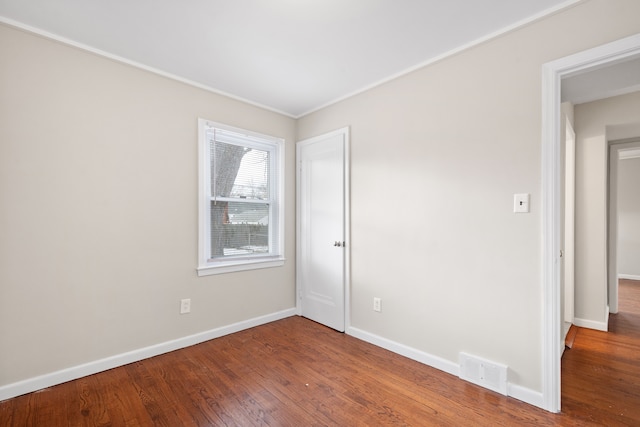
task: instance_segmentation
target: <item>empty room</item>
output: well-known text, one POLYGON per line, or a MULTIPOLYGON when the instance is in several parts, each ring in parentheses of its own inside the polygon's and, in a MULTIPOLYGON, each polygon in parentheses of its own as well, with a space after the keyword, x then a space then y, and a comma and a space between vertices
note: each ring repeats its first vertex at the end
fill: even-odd
POLYGON ((0 0, 0 426, 112 425, 638 425, 640 421, 640 227, 636 194, 640 137, 640 2, 636 0, 305 0, 239 1, 115 0, 0 0))

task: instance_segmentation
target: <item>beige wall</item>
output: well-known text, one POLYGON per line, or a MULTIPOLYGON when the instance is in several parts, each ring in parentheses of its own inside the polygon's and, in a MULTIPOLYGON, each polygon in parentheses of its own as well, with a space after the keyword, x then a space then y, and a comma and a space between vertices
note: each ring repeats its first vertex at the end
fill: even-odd
POLYGON ((294 307, 295 271, 294 120, 2 25, 0 27, 0 386, 294 307), (284 267, 197 278, 197 121, 200 117, 286 139, 286 263, 284 267), (192 298, 192 313, 179 315, 179 299, 192 298))
POLYGON ((593 0, 579 5, 419 70, 298 120, 298 139, 304 139, 347 125, 351 128, 351 186, 352 326, 456 364, 461 351, 509 365, 509 382, 540 392, 542 359, 541 252, 541 64, 639 32, 640 1, 593 0), (531 214, 513 214, 513 193, 531 193, 531 214), (382 297, 382 313, 372 312, 372 297, 382 297))
POLYGON ((576 324, 588 326, 592 323, 606 328, 608 322, 607 313, 608 299, 607 295, 608 263, 607 253, 608 237, 607 231, 608 211, 608 141, 612 139, 608 133, 608 129, 626 127, 640 120, 640 92, 579 105, 575 107, 576 154, 576 275, 575 310, 576 324))
POLYGON ((618 268, 618 273, 623 275, 640 277, 640 158, 619 160, 618 167, 618 268))
MULTIPOLYGON (((0 284, 0 385, 6 384, 284 309, 294 306, 294 120, 12 29, 0 26, 0 284), (197 278, 197 219, 196 120, 198 116, 287 139, 287 265, 283 268, 197 278), (192 297, 192 314, 178 315, 179 298, 192 297)), ((633 0, 590 0, 298 120, 297 140, 346 126, 351 126, 352 326, 456 364, 460 350, 509 365, 509 382, 536 391, 541 391, 541 115, 541 65, 546 62, 639 32, 640 2, 633 0), (512 214, 513 193, 531 192, 531 214, 512 214), (383 313, 372 312, 372 297, 382 297, 383 313)))

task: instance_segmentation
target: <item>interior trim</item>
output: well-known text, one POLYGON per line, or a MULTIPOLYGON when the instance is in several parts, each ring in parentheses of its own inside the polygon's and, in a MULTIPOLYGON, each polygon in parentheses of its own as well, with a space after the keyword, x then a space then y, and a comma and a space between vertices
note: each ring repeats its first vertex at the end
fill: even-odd
POLYGON ((295 309, 289 309, 254 318, 165 342, 101 359, 80 365, 60 370, 0 387, 0 401, 42 389, 135 362, 200 343, 230 334, 295 315, 295 309))
POLYGON ((543 64, 542 71, 542 230, 542 372, 543 408, 552 412, 560 412, 561 404, 561 383, 560 360, 562 338, 561 297, 560 258, 560 236, 562 229, 560 224, 561 140, 560 132, 561 126, 560 102, 561 98, 561 78, 635 57, 640 55, 640 33, 616 41, 543 64))

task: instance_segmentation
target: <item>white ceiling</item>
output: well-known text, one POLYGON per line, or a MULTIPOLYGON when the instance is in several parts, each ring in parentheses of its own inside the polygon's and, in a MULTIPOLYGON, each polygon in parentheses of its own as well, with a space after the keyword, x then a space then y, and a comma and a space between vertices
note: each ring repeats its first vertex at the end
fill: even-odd
POLYGON ((633 57, 620 62, 600 67, 562 79, 561 91, 562 102, 567 101, 576 105, 610 97, 640 91, 640 58, 634 58, 633 57))
POLYGON ((0 21, 30 30, 166 74, 296 117, 300 116, 435 60, 443 56, 575 3, 574 0, 217 0, 0 0, 0 21))

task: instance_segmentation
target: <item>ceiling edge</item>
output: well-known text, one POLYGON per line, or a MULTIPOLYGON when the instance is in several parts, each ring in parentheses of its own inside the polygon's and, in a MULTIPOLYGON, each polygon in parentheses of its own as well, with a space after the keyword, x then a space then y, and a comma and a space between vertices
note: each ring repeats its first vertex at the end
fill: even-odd
POLYGON ((0 15, 0 23, 10 27, 40 36, 84 51, 152 73, 191 86, 253 106, 295 119, 298 118, 293 114, 231 94, 177 75, 122 57, 64 37, 46 31, 0 15))
POLYGON ((619 159, 622 160, 640 158, 640 147, 635 149, 619 150, 619 159))
POLYGON ((568 0, 558 5, 550 8, 493 32, 435 57, 427 60, 369 85, 321 105, 306 112, 293 117, 298 119, 367 91, 401 77, 455 55, 459 53, 523 27, 537 21, 581 3, 587 0, 568 0))
POLYGON ((640 90, 640 84, 635 85, 619 89, 607 91, 602 92, 595 95, 584 96, 582 97, 577 97, 569 101, 574 105, 578 105, 593 102, 613 97, 625 95, 632 93, 639 92, 640 90))
POLYGON ((173 80, 219 95, 294 119, 298 119, 384 84, 417 70, 433 64, 466 50, 525 26, 587 0, 568 0, 556 6, 550 8, 470 42, 394 74, 374 83, 340 97, 300 114, 293 114, 231 94, 180 76, 125 58, 61 36, 0 15, 0 23, 27 32, 82 50, 173 80))

